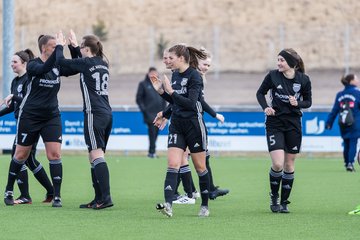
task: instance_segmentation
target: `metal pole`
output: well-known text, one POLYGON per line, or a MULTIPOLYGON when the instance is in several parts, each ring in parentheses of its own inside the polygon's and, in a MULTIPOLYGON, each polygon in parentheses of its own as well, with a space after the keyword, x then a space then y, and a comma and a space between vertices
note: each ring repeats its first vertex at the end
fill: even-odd
POLYGON ((279 45, 280 49, 278 50, 281 50, 285 48, 284 46, 285 44, 285 29, 283 24, 280 24, 279 27, 279 45))
POLYGON ((14 75, 11 69, 11 58, 14 51, 14 0, 3 0, 3 62, 3 80, 2 95, 4 99, 10 92, 10 87, 11 81, 14 75))
POLYGON ((149 66, 147 67, 154 66, 155 64, 155 30, 154 26, 150 26, 149 29, 149 66))
POLYGON ((345 30, 344 37, 344 59, 345 75, 349 73, 350 69, 350 27, 347 23, 345 30))
POLYGON ((214 49, 213 56, 213 61, 215 68, 215 72, 214 76, 215 80, 219 80, 220 78, 220 29, 218 26, 214 26, 213 29, 213 45, 214 49))

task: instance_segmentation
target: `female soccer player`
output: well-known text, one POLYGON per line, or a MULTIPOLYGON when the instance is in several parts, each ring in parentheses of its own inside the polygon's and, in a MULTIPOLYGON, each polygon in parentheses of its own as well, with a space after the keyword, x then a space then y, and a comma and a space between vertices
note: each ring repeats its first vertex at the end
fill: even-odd
MULTIPOLYGON (((0 111, 0 116, 3 116, 9 113, 14 112, 15 119, 18 119, 19 111, 19 107, 23 98, 26 94, 26 88, 28 81, 28 76, 26 70, 27 63, 34 58, 34 54, 29 48, 15 53, 12 58, 11 65, 13 72, 18 75, 13 80, 11 84, 11 94, 6 97, 3 102, 8 106, 0 111)), ((8 175, 8 183, 13 183, 16 178, 21 195, 14 201, 13 196, 13 185, 7 185, 4 201, 6 205, 21 204, 31 204, 32 202, 29 192, 27 168, 24 164, 21 170, 16 176, 10 171, 8 175)), ((43 202, 51 202, 53 197, 53 187, 43 167, 36 159, 36 147, 37 143, 35 143, 32 148, 29 156, 25 163, 34 174, 35 177, 47 191, 46 197, 43 202)), ((16 148, 15 140, 13 145, 11 157, 13 157, 16 148)))
POLYGON ((78 58, 70 59, 65 59, 63 53, 63 46, 67 43, 61 31, 57 36, 57 46, 56 55, 57 61, 60 67, 66 67, 75 72, 80 74, 80 82, 83 99, 84 123, 84 133, 85 141, 88 147, 91 170, 92 181, 95 192, 95 198, 87 204, 81 204, 79 208, 84 208, 101 209, 114 206, 110 194, 109 170, 106 162, 104 156, 109 136, 110 136, 112 125, 112 110, 109 103, 108 94, 108 86, 109 76, 108 63, 103 51, 103 46, 98 37, 92 35, 84 36, 80 47, 78 46, 75 34, 71 30, 70 38, 69 38, 71 45, 70 49, 74 49, 71 54, 75 58, 77 52, 78 58))
POLYGON ((296 155, 300 150, 302 137, 301 124, 302 108, 309 108, 312 103, 311 83, 309 78, 305 73, 304 63, 300 56, 292 48, 282 50, 278 55, 277 62, 278 69, 270 71, 266 76, 258 90, 256 95, 259 103, 263 109, 266 115, 266 133, 268 148, 271 157, 272 163, 270 171, 270 184, 271 190, 270 195, 271 199, 270 208, 272 212, 289 213, 288 207, 289 201, 288 202, 294 179, 294 166, 296 155), (271 95, 271 102, 268 106, 265 96, 270 89, 271 95), (282 185, 281 192, 281 200, 279 205, 279 190, 280 184, 282 185))
POLYGON ((200 51, 194 48, 179 44, 174 46, 169 49, 169 57, 172 68, 178 70, 173 72, 171 83, 166 77, 162 82, 156 77, 151 78, 153 85, 163 98, 169 102, 172 106, 171 124, 169 128, 168 147, 168 167, 164 187, 165 203, 157 204, 157 209, 168 217, 172 217, 172 201, 177 182, 177 176, 186 147, 189 147, 194 165, 199 177, 199 182, 202 201, 199 216, 204 217, 209 216, 208 204, 209 182, 209 175, 206 167, 205 160, 206 156, 205 152, 207 143, 206 134, 206 128, 203 121, 202 110, 200 102, 202 95, 203 82, 199 73, 196 69, 198 68, 198 59, 205 59, 206 55, 200 51))
MULTIPOLYGON (((55 62, 56 58, 55 53, 56 41, 53 36, 45 35, 41 35, 38 39, 38 44, 41 56, 30 61, 27 65, 27 69, 29 81, 27 88, 27 92, 20 106, 19 115, 17 125, 16 148, 14 156, 11 162, 9 171, 17 175, 31 152, 32 147, 38 140, 40 135, 45 143, 46 154, 49 161, 50 168, 50 172, 54 189, 54 197, 52 207, 62 207, 60 192, 61 188, 62 178, 61 144, 62 140, 62 128, 57 94, 60 88, 60 76, 67 76, 73 74, 65 69, 59 69, 55 62)), ((7 185, 13 185, 15 179, 11 179, 11 182, 7 185)))

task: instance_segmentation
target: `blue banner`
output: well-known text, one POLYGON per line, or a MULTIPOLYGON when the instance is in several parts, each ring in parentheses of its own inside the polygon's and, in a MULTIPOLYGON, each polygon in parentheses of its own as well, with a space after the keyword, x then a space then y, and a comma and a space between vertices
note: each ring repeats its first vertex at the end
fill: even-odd
MULTIPOLYGON (((265 124, 264 126, 265 116, 263 112, 222 112, 225 118, 225 123, 221 123, 216 119, 206 114, 204 116, 205 123, 207 127, 209 136, 265 136, 265 124)), ((147 135, 147 127, 143 121, 141 112, 115 111, 113 114, 113 124, 112 135, 147 135)), ((339 127, 336 119, 332 130, 325 130, 325 122, 329 113, 321 112, 305 112, 302 119, 303 135, 306 136, 339 136, 339 127)), ((83 135, 84 118, 83 113, 84 112, 65 111, 61 112, 63 128, 63 134, 83 135)), ((0 118, 0 134, 16 134, 16 122, 12 114, 9 114, 0 118)), ((160 131, 160 135, 168 135, 167 127, 162 131, 160 131)))

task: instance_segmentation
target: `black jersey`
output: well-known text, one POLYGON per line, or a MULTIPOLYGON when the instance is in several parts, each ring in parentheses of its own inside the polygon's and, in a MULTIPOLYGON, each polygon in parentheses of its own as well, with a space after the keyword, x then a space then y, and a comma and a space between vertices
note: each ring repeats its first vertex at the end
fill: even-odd
POLYGON ((80 86, 82 91, 83 99, 83 111, 88 113, 105 114, 111 114, 112 110, 109 103, 108 94, 108 90, 109 72, 107 63, 100 57, 97 56, 89 58, 90 57, 83 58, 65 59, 63 53, 63 47, 60 45, 57 49, 57 61, 60 67, 66 67, 73 71, 80 73, 80 86))
POLYGON ((287 79, 282 73, 277 70, 271 70, 266 76, 258 90, 256 95, 259 103, 264 110, 268 105, 266 101, 265 96, 270 89, 270 105, 275 111, 275 116, 284 115, 302 116, 301 108, 309 108, 312 103, 311 83, 308 76, 296 70, 294 79, 287 79), (294 96, 298 102, 298 106, 292 106, 289 101, 289 96, 294 96))
POLYGON ((58 69, 55 64, 56 57, 55 56, 55 50, 48 59, 45 63, 39 58, 37 58, 30 60, 27 66, 27 70, 29 81, 27 88, 27 93, 22 102, 21 106, 21 117, 24 118, 50 119, 60 114, 58 107, 58 103, 57 94, 60 88, 60 73, 58 69))
POLYGON ((2 116, 12 112, 14 112, 15 119, 19 118, 18 117, 20 104, 21 104, 22 100, 26 93, 26 87, 28 79, 28 76, 26 72, 24 75, 20 77, 16 77, 12 80, 11 87, 11 94, 13 94, 13 98, 11 103, 10 106, 5 108, 0 111, 0 116, 2 116))
POLYGON ((202 97, 203 82, 201 77, 198 71, 194 67, 190 67, 182 73, 177 71, 173 72, 171 82, 172 80, 172 88, 174 89, 174 93, 170 96, 166 92, 161 95, 167 101, 172 104, 172 118, 189 118, 198 117, 198 113, 202 113, 200 101, 202 97))

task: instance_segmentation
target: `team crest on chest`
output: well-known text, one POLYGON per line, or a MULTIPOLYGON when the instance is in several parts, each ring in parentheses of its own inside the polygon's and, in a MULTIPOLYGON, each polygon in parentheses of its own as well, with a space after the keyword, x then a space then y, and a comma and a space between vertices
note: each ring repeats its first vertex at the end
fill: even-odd
POLYGON ((59 74, 59 70, 57 68, 53 68, 52 71, 54 74, 58 76, 59 74))
POLYGON ((17 92, 20 93, 21 93, 23 88, 23 84, 19 84, 17 88, 17 92))
POLYGON ((188 79, 189 78, 183 78, 181 82, 181 86, 183 86, 183 87, 187 85, 188 79))
POLYGON ((299 92, 301 88, 301 84, 295 83, 293 85, 293 89, 295 93, 299 92))

